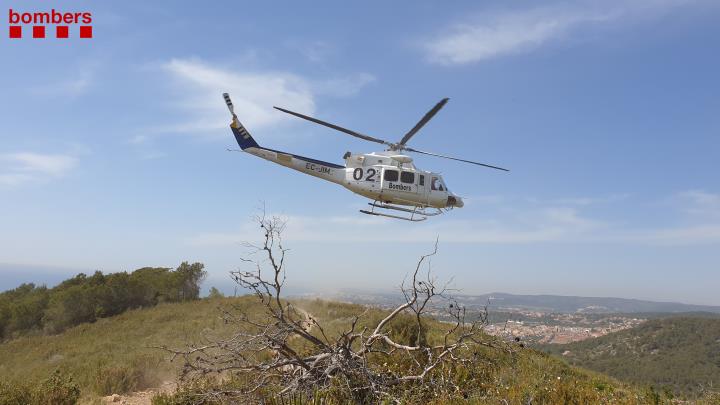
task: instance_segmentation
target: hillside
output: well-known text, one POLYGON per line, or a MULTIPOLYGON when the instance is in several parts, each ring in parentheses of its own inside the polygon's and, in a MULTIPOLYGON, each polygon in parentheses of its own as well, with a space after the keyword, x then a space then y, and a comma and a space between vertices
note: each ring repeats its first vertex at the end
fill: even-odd
POLYGON ((624 381, 647 385, 651 384, 657 387, 667 387, 678 394, 694 396, 703 390, 720 386, 720 319, 701 317, 670 317, 670 318, 650 320, 640 326, 593 339, 562 345, 547 345, 542 348, 562 357, 571 364, 602 372, 624 381))
POLYGON ((198 340, 205 329, 212 329, 222 334, 224 326, 217 316, 217 306, 224 301, 204 299, 190 302, 161 304, 153 308, 131 310, 119 315, 72 327, 59 334, 46 336, 40 335, 22 337, 0 344, 0 381, 28 382, 35 383, 45 379, 57 369, 71 376, 80 386, 83 393, 103 395, 117 392, 130 391, 158 385, 165 380, 174 380, 176 373, 176 365, 168 363, 166 354, 150 347, 163 344, 178 345, 198 340))
MULTIPOLYGON (((207 299, 182 303, 162 304, 152 308, 132 310, 117 316, 101 319, 94 323, 73 327, 58 335, 22 337, 0 345, 0 381, 33 384, 46 378, 57 368, 78 383, 84 398, 89 401, 102 395, 137 390, 174 380, 179 364, 168 363, 166 353, 150 347, 159 345, 178 346, 199 341, 204 334, 223 335, 230 331, 220 319, 218 308, 232 305, 251 309, 256 302, 252 297, 207 299)), ((479 403, 496 403, 499 398, 511 399, 511 403, 525 402, 529 397, 550 404, 563 398, 582 403, 594 402, 617 403, 652 403, 657 395, 642 388, 634 388, 604 376, 570 366, 545 354, 520 347, 515 355, 487 351, 467 372, 473 395, 485 399, 479 403)), ((350 315, 362 312, 363 308, 356 305, 324 302, 312 300, 296 303, 328 326, 328 334, 350 320, 350 315)), ((373 319, 383 314, 379 311, 371 311, 365 315, 373 319)))

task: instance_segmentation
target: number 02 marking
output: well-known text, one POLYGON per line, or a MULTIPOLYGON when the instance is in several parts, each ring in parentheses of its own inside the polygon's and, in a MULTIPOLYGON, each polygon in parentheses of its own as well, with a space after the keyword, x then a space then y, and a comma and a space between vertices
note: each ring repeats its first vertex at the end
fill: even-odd
MULTIPOLYGON (((375 176, 377 173, 376 169, 371 168, 367 170, 367 176, 364 181, 369 181, 374 182, 375 180, 375 176)), ((353 172, 353 178, 358 181, 362 179, 363 177, 363 169, 361 168, 355 168, 353 172)))

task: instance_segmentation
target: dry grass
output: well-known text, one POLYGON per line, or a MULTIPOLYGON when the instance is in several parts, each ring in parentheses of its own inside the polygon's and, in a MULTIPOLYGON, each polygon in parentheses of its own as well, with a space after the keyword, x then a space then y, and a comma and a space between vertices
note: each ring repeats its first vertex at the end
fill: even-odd
MULTIPOLYGON (((80 385, 85 401, 91 401, 99 396, 136 390, 159 385, 162 381, 174 379, 181 364, 168 362, 167 353, 150 347, 163 345, 181 347, 192 342, 198 342, 208 333, 218 336, 230 333, 230 327, 222 321, 218 307, 239 306, 251 311, 256 304, 254 297, 240 297, 160 305, 153 308, 129 311, 121 315, 72 328, 59 335, 26 337, 0 344, 0 380, 32 384, 46 379, 58 368, 80 385)), ((574 403, 641 404, 667 401, 647 390, 623 384, 609 377, 570 366, 548 355, 528 349, 521 349, 514 355, 488 349, 477 351, 477 361, 470 367, 457 368, 454 376, 463 390, 423 402, 434 404, 468 403, 489 404, 507 403, 511 404, 574 403)), ((345 328, 352 317, 367 310, 361 306, 313 300, 302 300, 294 303, 311 314, 325 327, 326 333, 333 334, 345 328)), ((368 325, 382 316, 383 311, 371 309, 364 316, 368 325)), ((423 397, 422 392, 408 390, 406 401, 411 404, 423 397)), ((439 323, 429 322, 429 334, 435 333, 439 323)), ((402 367, 402 360, 390 366, 402 367)), ((328 393, 318 393, 328 399, 328 393)))
POLYGON ((229 333, 229 329, 220 319, 218 307, 233 304, 244 306, 252 305, 251 300, 244 298, 228 298, 159 305, 153 308, 132 310, 111 318, 105 318, 91 324, 79 325, 57 335, 24 337, 0 344, 0 380, 33 384, 45 379, 57 369, 72 377, 86 396, 90 394, 103 395, 126 392, 159 385, 162 381, 176 378, 178 364, 170 364, 165 353, 151 347, 160 345, 177 346, 198 341, 206 330, 218 334, 229 333))

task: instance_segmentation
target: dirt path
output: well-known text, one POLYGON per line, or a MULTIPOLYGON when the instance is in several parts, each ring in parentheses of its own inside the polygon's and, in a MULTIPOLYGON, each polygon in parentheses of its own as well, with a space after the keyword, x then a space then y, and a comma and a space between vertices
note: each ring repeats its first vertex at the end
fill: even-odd
POLYGON ((159 393, 170 393, 176 390, 176 383, 169 381, 164 383, 158 388, 151 388, 144 391, 139 391, 128 394, 122 395, 115 394, 101 398, 101 402, 104 404, 136 405, 150 405, 153 397, 159 393))

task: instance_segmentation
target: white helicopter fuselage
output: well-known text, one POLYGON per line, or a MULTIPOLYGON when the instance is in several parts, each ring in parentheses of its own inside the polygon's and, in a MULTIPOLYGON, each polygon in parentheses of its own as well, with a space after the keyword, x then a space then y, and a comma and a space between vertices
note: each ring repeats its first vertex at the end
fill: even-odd
POLYGON ((376 152, 365 154, 346 154, 344 166, 266 148, 251 146, 243 149, 243 151, 267 160, 318 178, 339 184, 353 192, 378 202, 416 207, 449 208, 460 207, 464 205, 461 198, 452 194, 447 188, 440 174, 417 169, 409 156, 399 154, 393 151, 376 152))
POLYGON ((345 165, 340 165, 260 146, 237 118, 229 94, 223 92, 223 97, 232 116, 230 127, 236 140, 242 151, 312 176, 341 185, 354 193, 371 199, 370 210, 358 210, 364 214, 406 220, 415 222, 424 221, 429 217, 439 215, 453 208, 459 208, 464 206, 462 199, 449 191, 440 174, 421 170, 414 166, 412 158, 401 153, 403 151, 419 153, 502 170, 508 170, 499 167, 410 148, 406 143, 448 102, 447 98, 440 101, 407 133, 397 142, 390 142, 359 133, 312 117, 277 107, 281 111, 339 131, 367 141, 388 145, 387 151, 358 154, 348 152, 344 155, 345 165))

